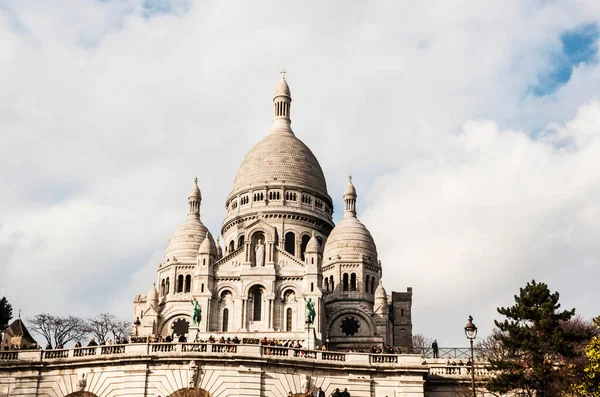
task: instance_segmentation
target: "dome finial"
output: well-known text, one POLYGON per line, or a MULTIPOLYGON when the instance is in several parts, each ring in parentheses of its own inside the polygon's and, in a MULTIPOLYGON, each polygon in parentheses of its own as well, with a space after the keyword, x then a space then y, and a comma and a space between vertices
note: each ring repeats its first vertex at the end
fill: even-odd
POLYGON ((280 73, 282 77, 282 80, 285 81, 285 73, 287 73, 287 72, 283 66, 282 69, 280 73))

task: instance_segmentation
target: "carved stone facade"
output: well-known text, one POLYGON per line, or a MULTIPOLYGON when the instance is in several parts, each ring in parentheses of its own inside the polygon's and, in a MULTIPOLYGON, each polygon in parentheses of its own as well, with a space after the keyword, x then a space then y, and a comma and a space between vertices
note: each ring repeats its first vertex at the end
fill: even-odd
POLYGON ((382 284, 382 268, 372 236, 356 215, 357 191, 350 180, 344 192, 344 217, 336 226, 333 221, 333 202, 328 193, 324 174, 314 154, 292 131, 290 115, 292 98, 287 82, 283 78, 277 86, 274 97, 274 118, 272 130, 249 151, 239 168, 232 190, 225 202, 226 212, 220 233, 224 243, 223 248, 218 237, 216 241, 200 220, 201 194, 196 180, 188 197, 188 217, 168 242, 164 258, 157 268, 157 282, 146 295, 136 295, 134 302, 134 319, 139 319, 139 325, 134 326, 133 337, 184 335, 190 340, 220 333, 234 334, 240 337, 261 337, 307 341, 306 303, 310 298, 315 304, 314 333, 317 345, 328 344, 330 349, 369 349, 372 345, 387 345, 409 349, 411 342, 411 310, 412 292, 386 294, 382 284), (201 304, 202 318, 197 328, 191 326, 191 301, 194 297, 201 304), (402 306, 402 317, 397 315, 396 306, 402 306))

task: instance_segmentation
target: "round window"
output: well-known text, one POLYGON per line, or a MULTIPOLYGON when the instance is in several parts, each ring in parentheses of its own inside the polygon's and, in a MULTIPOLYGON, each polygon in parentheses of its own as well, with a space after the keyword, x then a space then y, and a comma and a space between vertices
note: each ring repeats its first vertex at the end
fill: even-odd
POLYGON ((182 318, 178 318, 172 323, 172 327, 173 333, 174 333, 178 336, 184 335, 188 333, 189 331, 189 323, 186 319, 182 318))
POLYGON ((360 322, 354 317, 347 317, 342 320, 340 327, 343 334, 348 336, 352 336, 358 333, 360 326, 360 322))

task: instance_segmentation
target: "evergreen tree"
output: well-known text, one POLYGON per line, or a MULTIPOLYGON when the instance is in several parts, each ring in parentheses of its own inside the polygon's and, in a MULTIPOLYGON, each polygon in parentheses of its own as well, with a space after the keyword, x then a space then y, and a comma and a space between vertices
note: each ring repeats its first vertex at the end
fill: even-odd
POLYGON ((579 353, 574 347, 587 337, 569 327, 562 326, 575 314, 575 309, 560 311, 559 292, 551 293, 547 285, 534 280, 519 290, 520 294, 515 297, 515 304, 511 307, 498 307, 498 312, 507 318, 503 322, 495 321, 498 330, 494 337, 501 347, 502 355, 490 359, 490 366, 494 374, 488 384, 488 389, 493 392, 508 393, 525 396, 548 397, 561 396, 571 390, 571 385, 575 380, 569 376, 568 362, 579 353))
POLYGON ((6 297, 2 297, 0 300, 0 331, 2 331, 7 328, 9 322, 12 317, 12 308, 11 304, 7 301, 6 297))

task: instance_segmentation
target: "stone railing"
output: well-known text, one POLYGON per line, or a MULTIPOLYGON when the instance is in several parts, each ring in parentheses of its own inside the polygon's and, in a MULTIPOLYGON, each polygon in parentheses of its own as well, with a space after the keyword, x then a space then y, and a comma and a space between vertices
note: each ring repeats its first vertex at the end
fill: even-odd
MULTIPOLYGON (((455 378, 469 376, 471 368, 465 365, 447 365, 436 360, 432 362, 417 355, 405 354, 377 354, 314 350, 302 348, 291 348, 279 346, 265 346, 257 344, 228 344, 203 342, 195 343, 134 343, 122 345, 110 345, 67 349, 47 350, 32 350, 0 351, 0 365, 16 361, 43 362, 64 362, 70 358, 78 362, 86 359, 93 360, 117 355, 121 357, 141 357, 145 356, 168 357, 191 357, 195 355, 221 357, 234 357, 240 360, 247 358, 260 358, 274 360, 309 361, 313 363, 321 362, 326 363, 343 362, 347 365, 405 368, 418 368, 432 376, 455 378)), ((488 374, 488 368, 476 362, 475 375, 481 377, 488 374)))
MULTIPOLYGON (((429 364, 429 374, 434 376, 447 377, 470 377, 472 368, 470 366, 450 365, 441 365, 429 364)), ((490 372, 488 368, 482 365, 476 365, 474 368, 476 378, 486 377, 490 372)))
POLYGON ((0 351, 0 361, 3 360, 17 360, 18 358, 18 351, 0 351))
POLYGON ((370 354, 370 363, 387 364, 394 364, 398 363, 398 355, 384 354, 370 354))
POLYGON ((96 352, 97 348, 95 347, 84 347, 82 348, 77 348, 73 349, 73 357, 83 357, 96 355, 96 352))

